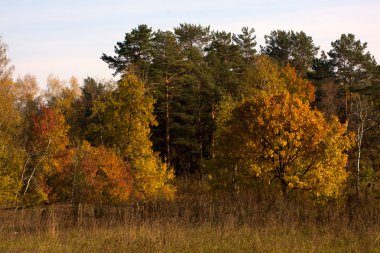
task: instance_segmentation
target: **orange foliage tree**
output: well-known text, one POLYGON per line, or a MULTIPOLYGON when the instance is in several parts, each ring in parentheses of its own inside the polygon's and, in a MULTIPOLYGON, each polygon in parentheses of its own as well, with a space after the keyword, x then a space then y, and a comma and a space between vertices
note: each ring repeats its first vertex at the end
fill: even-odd
POLYGON ((301 190, 309 193, 316 198, 336 198, 341 194, 348 175, 345 169, 347 158, 346 151, 352 143, 350 136, 346 134, 346 126, 339 123, 336 117, 326 119, 322 113, 312 109, 307 102, 303 102, 303 98, 284 91, 273 94, 264 91, 259 93, 254 97, 237 102, 231 106, 230 101, 225 101, 218 118, 217 143, 217 156, 210 171, 211 182, 219 186, 227 187, 237 192, 243 187, 247 187, 259 179, 270 184, 279 186, 283 193, 287 194, 295 190, 301 190))
POLYGON ((132 184, 129 165, 125 162, 110 149, 103 147, 105 146, 93 147, 87 142, 84 142, 80 147, 75 149, 75 153, 72 165, 66 167, 62 173, 57 177, 56 190, 62 200, 69 200, 74 203, 110 204, 122 203, 128 200, 131 192, 132 184), (64 187, 58 187, 60 183, 64 187))
POLYGON ((91 203, 95 204, 106 203, 119 203, 127 200, 131 191, 131 179, 129 166, 118 156, 113 151, 102 146, 95 148, 85 141, 78 149, 70 146, 68 135, 69 128, 66 123, 63 115, 59 110, 46 107, 41 107, 39 114, 33 115, 33 120, 32 139, 29 146, 30 161, 27 167, 27 176, 24 185, 23 193, 25 204, 35 204, 43 202, 48 202, 69 201, 77 203, 91 203))
POLYGON ((33 204, 49 201, 49 196, 54 186, 48 182, 58 173, 61 173, 65 167, 69 166, 72 160, 73 151, 69 149, 69 139, 67 135, 69 128, 65 121, 64 117, 60 111, 50 108, 42 106, 37 114, 34 114, 32 118, 32 122, 31 138, 28 144, 28 149, 29 157, 26 166, 26 176, 24 180, 23 195, 25 204, 33 204))

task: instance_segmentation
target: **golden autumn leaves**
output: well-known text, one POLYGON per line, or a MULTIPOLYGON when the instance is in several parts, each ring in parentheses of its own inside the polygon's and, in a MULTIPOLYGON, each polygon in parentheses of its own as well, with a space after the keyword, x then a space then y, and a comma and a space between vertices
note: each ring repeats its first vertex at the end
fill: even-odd
MULTIPOLYGON (((64 201, 79 203, 98 203, 107 204, 124 203, 133 199, 173 198, 175 191, 173 184, 174 173, 153 150, 150 138, 151 127, 157 124, 153 111, 154 99, 146 94, 144 84, 134 75, 126 74, 104 98, 91 105, 91 117, 98 119, 99 130, 93 132, 97 140, 91 143, 83 140, 74 144, 70 140, 70 129, 64 114, 73 111, 70 95, 54 98, 55 105, 40 105, 31 117, 30 137, 24 150, 16 145, 10 146, 0 141, 0 163, 5 168, 0 176, 0 204, 20 203, 30 205, 45 202, 50 203, 64 201)), ((340 123, 336 117, 327 118, 320 112, 311 106, 314 99, 314 87, 307 81, 299 77, 293 68, 289 66, 282 68, 275 64, 266 56, 257 57, 254 65, 245 72, 246 79, 236 99, 226 96, 220 105, 217 120, 215 157, 208 162, 206 170, 212 186, 224 188, 236 193, 243 189, 253 185, 262 184, 273 186, 286 194, 299 190, 315 198, 322 199, 336 198, 340 196, 349 174, 345 169, 347 158, 346 152, 352 144, 352 137, 347 131, 346 126, 340 123)), ((7 121, 2 120, 1 140, 11 143, 12 132, 18 128, 7 121)), ((13 106, 14 100, 10 97, 7 110, 0 110, 0 120, 5 119, 1 114, 12 116, 19 123, 19 117, 13 106)), ((13 95, 4 82, 0 91, 5 97, 13 95)))
POLYGON ((42 107, 38 115, 33 115, 33 138, 29 144, 30 148, 28 152, 31 158, 26 162, 28 178, 28 182, 23 190, 23 204, 33 204, 43 202, 72 201, 82 203, 117 203, 127 200, 131 192, 131 185, 132 185, 129 166, 118 156, 110 149, 103 146, 94 147, 85 141, 79 146, 75 147, 69 144, 68 132, 69 128, 60 110, 42 107))
POLYGON ((300 190, 318 198, 336 198, 342 193, 348 174, 345 168, 347 161, 347 156, 346 152, 352 144, 352 136, 347 133, 346 126, 340 123, 336 117, 325 118, 323 114, 309 105, 313 102, 314 92, 312 85, 297 76, 294 70, 288 66, 281 70, 282 86, 283 87, 268 86, 256 91, 254 96, 245 95, 243 99, 234 101, 230 98, 225 99, 222 104, 217 125, 217 150, 216 157, 209 172, 211 181, 214 185, 236 191, 249 186, 260 180, 266 184, 272 184, 281 189, 283 193, 287 194, 295 190, 300 190))
MULTIPOLYGON (((106 120, 102 134, 105 140, 98 145, 93 145, 86 141, 76 144, 70 143, 69 132, 70 127, 66 122, 60 106, 55 107, 41 106, 37 113, 33 113, 31 126, 32 136, 28 144, 28 158, 25 162, 25 172, 24 183, 21 189, 21 200, 23 204, 31 205, 41 203, 50 203, 68 201, 75 203, 114 204, 123 203, 132 199, 172 198, 175 190, 171 182, 174 177, 172 169, 166 167, 157 154, 153 152, 150 138, 150 126, 156 122, 153 113, 153 99, 144 93, 144 84, 133 75, 125 75, 119 82, 115 91, 100 104, 95 104, 95 113, 101 113, 106 120)), ((68 104, 63 101, 56 101, 59 105, 68 104)))
MULTIPOLYGON (((21 118, 14 105, 15 98, 12 92, 12 83, 8 77, 4 77, 0 75, 0 97, 1 101, 0 112, 0 205, 14 203, 18 198, 19 190, 22 185, 20 179, 22 175, 23 160, 25 157, 25 151, 18 145, 16 136, 20 133, 21 118)), ((1 48, 1 40, 0 42, 0 50, 1 48)))

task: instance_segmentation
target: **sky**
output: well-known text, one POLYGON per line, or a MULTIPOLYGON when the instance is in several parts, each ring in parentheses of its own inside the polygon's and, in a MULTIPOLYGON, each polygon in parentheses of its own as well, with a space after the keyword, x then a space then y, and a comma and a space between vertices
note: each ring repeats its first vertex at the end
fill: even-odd
POLYGON ((15 79, 29 73, 36 76, 40 86, 45 88, 47 76, 51 74, 68 81, 72 75, 81 80, 89 76, 101 80, 113 79, 112 73, 107 64, 100 60, 101 53, 112 54, 115 43, 123 40, 125 33, 141 24, 147 24, 155 30, 172 30, 181 23, 200 24, 206 26, 210 25, 211 29, 239 33, 242 27, 247 26, 255 29, 258 45, 264 45, 264 36, 276 29, 302 31, 312 37, 315 45, 326 51, 330 50, 332 41, 338 40, 342 33, 352 33, 363 42, 367 42, 370 53, 380 62, 380 0, 370 0, 262 0, 141 0, 136 1, 120 0, 1 0, 0 35, 8 47, 8 56, 15 67, 15 79))

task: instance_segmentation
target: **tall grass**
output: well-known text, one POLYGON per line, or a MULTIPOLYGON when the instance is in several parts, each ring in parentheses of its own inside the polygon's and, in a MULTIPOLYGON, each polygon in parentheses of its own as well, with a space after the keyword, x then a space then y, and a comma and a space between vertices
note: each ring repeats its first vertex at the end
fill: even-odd
POLYGON ((239 198, 225 193, 213 194, 203 191, 201 187, 193 187, 195 182, 182 182, 177 199, 171 202, 157 201, 146 203, 136 203, 124 206, 102 206, 59 204, 18 209, 11 208, 0 210, 0 252, 380 252, 380 208, 375 202, 351 201, 348 206, 346 201, 331 203, 324 206, 319 206, 305 200, 294 198, 286 200, 268 191, 253 191, 242 193, 239 198))

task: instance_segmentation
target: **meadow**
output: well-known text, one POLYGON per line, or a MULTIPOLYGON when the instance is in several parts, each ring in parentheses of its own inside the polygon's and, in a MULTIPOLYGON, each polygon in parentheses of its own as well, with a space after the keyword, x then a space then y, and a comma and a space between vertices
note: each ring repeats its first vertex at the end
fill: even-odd
POLYGON ((380 211, 377 205, 364 199, 329 203, 322 205, 317 205, 296 197, 284 200, 280 195, 261 191, 251 191, 242 193, 238 198, 232 195, 218 194, 202 191, 202 187, 192 187, 193 182, 184 187, 180 188, 176 199, 172 201, 159 201, 143 202, 122 206, 106 206, 59 204, 16 209, 12 208, 0 210, 0 252, 380 252, 380 211))

